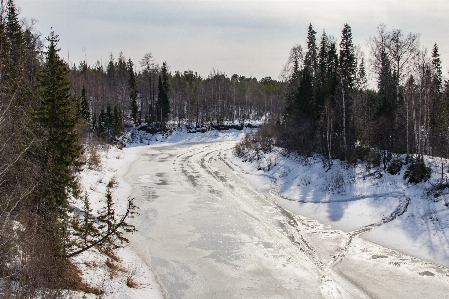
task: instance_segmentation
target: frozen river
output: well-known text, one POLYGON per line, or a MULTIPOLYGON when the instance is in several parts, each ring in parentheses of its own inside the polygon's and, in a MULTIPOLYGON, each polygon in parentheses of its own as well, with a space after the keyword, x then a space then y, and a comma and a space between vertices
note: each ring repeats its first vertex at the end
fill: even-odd
POLYGON ((139 231, 131 236, 131 246, 152 269, 167 298, 449 298, 449 273, 447 269, 397 252, 393 250, 365 241, 360 237, 365 228, 347 233, 336 229, 300 215, 294 215, 280 206, 275 192, 263 192, 250 183, 243 172, 226 158, 235 141, 222 141, 199 144, 174 144, 143 148, 140 159, 133 163, 126 177, 134 187, 134 194, 140 214, 133 221, 139 231))

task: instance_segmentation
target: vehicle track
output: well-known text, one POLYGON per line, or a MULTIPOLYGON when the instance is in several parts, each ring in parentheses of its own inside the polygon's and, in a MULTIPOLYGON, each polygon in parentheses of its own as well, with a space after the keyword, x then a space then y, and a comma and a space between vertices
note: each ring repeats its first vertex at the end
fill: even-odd
MULTIPOLYGON (((227 158, 233 143, 221 142, 218 147, 212 143, 200 146, 195 146, 178 149, 178 155, 171 155, 172 168, 176 178, 171 180, 199 195, 198 197, 211 198, 203 203, 213 206, 222 206, 224 201, 233 203, 225 205, 233 211, 235 207, 250 218, 245 217, 258 232, 257 237, 260 247, 264 236, 269 236, 268 240, 273 243, 273 251, 265 250, 259 251, 259 258, 264 259, 282 255, 288 265, 296 265, 298 269, 305 269, 316 274, 313 284, 313 288, 318 288, 323 298, 370 298, 376 296, 368 292, 364 285, 348 278, 341 269, 346 269, 347 261, 354 257, 349 254, 360 248, 358 237, 396 219, 405 213, 409 207, 410 201, 403 192, 396 192, 355 197, 339 200, 339 202, 349 202, 370 198, 393 197, 399 199, 398 206, 389 214, 376 222, 356 229, 346 233, 323 224, 316 220, 293 213, 280 204, 282 199, 305 203, 310 201, 305 201, 290 199, 279 194, 274 179, 266 192, 261 190, 248 181, 246 175, 251 175, 227 158), (329 244, 329 248, 322 249, 323 244, 329 244), (340 263, 347 260, 338 267, 334 267, 340 263)), ((373 246, 365 244, 373 254, 381 255, 373 246)), ((246 248, 252 248, 244 244, 239 243, 246 248)), ((252 255, 253 251, 246 254, 252 255)))

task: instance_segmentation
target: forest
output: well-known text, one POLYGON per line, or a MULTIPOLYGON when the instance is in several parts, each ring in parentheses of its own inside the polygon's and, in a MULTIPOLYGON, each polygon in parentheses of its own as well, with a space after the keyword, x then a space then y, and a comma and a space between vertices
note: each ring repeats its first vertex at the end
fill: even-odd
MULTIPOLYGON (((320 155, 325 167, 331 167, 334 159, 339 159, 353 164, 359 161, 365 161, 374 166, 381 166, 393 174, 397 174, 403 164, 409 164, 406 180, 415 183, 428 179, 430 173, 423 160, 423 155, 448 157, 448 115, 449 83, 443 80, 441 61, 438 47, 435 43, 430 52, 419 44, 419 35, 412 33, 406 34, 400 29, 387 30, 385 24, 380 24, 377 29, 377 34, 368 40, 370 54, 367 60, 359 47, 353 44, 351 28, 348 24, 344 25, 339 42, 333 37, 323 32, 317 41, 316 32, 310 24, 307 30, 307 37, 305 49, 299 44, 292 48, 285 68, 286 76, 284 93, 286 101, 280 123, 265 126, 251 139, 247 139, 237 147, 237 153, 244 157, 250 148, 269 152, 274 144, 304 156, 320 155), (400 159, 401 154, 405 154, 405 159, 400 159), (371 85, 368 78, 372 78, 371 85)), ((441 178, 443 180, 443 163, 441 178)))
MULTIPOLYGON (((393 171, 405 162, 415 166, 408 179, 412 183, 428 178, 422 155, 448 157, 449 82, 444 81, 438 47, 435 43, 429 52, 419 44, 419 35, 396 29, 388 30, 382 23, 377 29, 377 34, 369 39, 369 58, 352 41, 351 26, 345 24, 339 41, 323 32, 319 38, 311 24, 308 28, 305 48, 298 44, 292 48, 280 79, 247 77, 234 74, 230 76, 214 69, 206 78, 193 71, 171 71, 168 62, 158 64, 151 53, 146 54, 137 64, 120 52, 115 59, 112 53, 104 66, 100 61, 91 66, 84 61, 71 65, 59 55, 58 36, 53 30, 45 40, 35 29, 32 21, 20 21, 14 1, 10 0, 1 6, 0 28, 0 288, 11 297, 34 297, 42 295, 57 297, 60 289, 86 289, 68 258, 75 252, 89 245, 85 236, 90 233, 93 241, 102 228, 119 240, 124 238, 116 229, 120 220, 113 215, 113 207, 109 206, 96 230, 92 227, 88 201, 81 221, 73 221, 69 202, 71 198, 84 198, 77 182, 77 174, 89 164, 88 158, 92 144, 119 143, 124 131, 139 129, 151 132, 167 132, 185 126, 194 131, 210 130, 219 125, 230 124, 243 126, 253 121, 263 121, 263 125, 254 136, 248 136, 237 148, 237 153, 243 157, 253 147, 267 152, 276 145, 304 156, 319 155, 328 168, 336 158, 352 163, 363 160, 393 171), (397 158, 406 153, 408 162, 397 158)), ((96 244, 106 250, 117 245, 112 239, 108 245, 96 244)), ((110 194, 105 194, 105 200, 110 202, 110 194)))
POLYGON ((141 68, 139 72, 135 71, 135 64, 130 58, 126 60, 123 53, 119 53, 117 60, 110 53, 110 59, 105 68, 97 61, 94 66, 89 66, 83 61, 77 66, 73 64, 69 77, 71 84, 71 93, 81 95, 87 111, 84 118, 91 123, 91 128, 100 135, 109 138, 114 138, 120 136, 122 127, 114 128, 113 121, 121 124, 125 123, 138 126, 143 124, 166 129, 186 125, 196 128, 229 122, 237 123, 264 118, 279 118, 284 108, 284 82, 277 81, 269 77, 259 80, 235 74, 229 78, 226 74, 214 70, 205 78, 190 70, 170 72, 166 61, 160 66, 155 62, 151 53, 147 53, 139 63, 141 68), (103 121, 108 118, 112 121, 103 121))

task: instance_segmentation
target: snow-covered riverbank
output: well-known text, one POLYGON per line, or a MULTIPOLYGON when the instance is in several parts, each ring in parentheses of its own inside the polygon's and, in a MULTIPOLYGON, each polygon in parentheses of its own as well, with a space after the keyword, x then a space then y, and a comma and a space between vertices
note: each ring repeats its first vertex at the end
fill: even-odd
MULTIPOLYGON (((79 181, 84 194, 88 195, 90 204, 94 214, 105 206, 105 196, 108 183, 114 181, 112 193, 117 215, 123 215, 126 211, 128 197, 132 196, 133 188, 124 177, 132 163, 138 159, 142 150, 148 146, 156 146, 169 143, 187 143, 208 142, 216 140, 236 140, 242 135, 242 131, 231 130, 222 132, 216 131, 211 131, 204 133, 190 134, 184 131, 176 131, 168 136, 146 134, 141 131, 134 131, 133 142, 122 149, 107 145, 98 147, 97 151, 99 160, 98 166, 86 167, 79 176, 79 181)), ((103 298, 164 298, 161 290, 151 269, 128 245, 124 244, 125 246, 114 253, 121 261, 113 261, 117 265, 117 269, 112 268, 105 263, 111 258, 95 249, 91 249, 71 259, 81 271, 83 280, 90 286, 103 292, 103 298), (130 278, 136 283, 136 287, 128 287, 127 282, 130 278)), ((80 200, 71 202, 72 206, 82 210, 84 202, 80 200)), ((80 294, 72 294, 76 297, 96 298, 93 294, 80 294)))
MULTIPOLYGON (((212 173, 223 187, 205 184, 206 195, 198 192, 199 197, 210 196, 212 206, 229 197, 238 201, 239 208, 243 207, 238 194, 231 195, 234 191, 226 186, 234 182, 227 182, 227 177, 232 174, 237 183, 239 175, 249 182, 248 189, 251 185, 265 193, 256 196, 265 196, 290 213, 294 224, 285 223, 286 231, 321 269, 324 280, 316 283, 321 286, 321 293, 325 298, 331 297, 344 287, 354 290, 362 290, 368 285, 372 290, 363 290, 364 294, 391 295, 390 290, 395 287, 401 292, 400 282, 404 277, 410 282, 406 289, 413 292, 418 291, 423 283, 434 286, 435 292, 428 290, 421 294, 439 294, 449 287, 447 281, 448 269, 437 265, 448 266, 448 241, 445 236, 449 220, 448 210, 443 199, 435 202, 424 196, 426 184, 406 185, 402 178, 403 171, 395 177, 385 173, 381 178, 368 177, 364 168, 360 167, 351 170, 336 162, 330 171, 323 169, 320 161, 311 159, 306 161, 290 157, 283 157, 276 151, 250 163, 243 162, 233 155, 232 150, 221 148, 220 142, 210 146, 205 152, 196 148, 198 157, 194 159, 186 152, 181 157, 170 156, 171 145, 176 145, 224 140, 236 140, 244 136, 242 131, 214 131, 190 134, 182 131, 176 131, 169 136, 150 135, 137 132, 133 139, 139 141, 121 150, 114 148, 101 151, 102 169, 92 170, 86 169, 81 176, 81 184, 88 193, 95 211, 102 207, 107 184, 113 178, 117 183, 113 189, 113 196, 117 204, 117 215, 124 213, 128 196, 141 196, 143 189, 149 199, 140 199, 147 207, 140 213, 146 213, 144 224, 138 234, 143 235, 155 228, 152 219, 158 219, 158 214, 170 207, 173 197, 157 198, 170 191, 161 169, 151 169, 152 177, 141 175, 137 178, 138 185, 136 190, 124 179, 131 164, 139 159, 156 159, 154 165, 179 172, 177 177, 186 179, 185 186, 197 190, 196 184, 202 184, 211 180, 195 172, 184 173, 183 166, 197 167, 190 163, 207 163, 211 168, 203 174, 212 173), (150 148, 156 148, 166 147, 167 152, 152 156, 147 153, 150 148), (213 160, 218 158, 232 170, 216 169, 213 160), (167 208, 152 206, 151 202, 155 199, 167 208), (391 279, 374 276, 383 272, 390 274, 391 279), (376 281, 382 284, 389 281, 389 285, 375 285, 376 281), (364 271, 364 267, 371 267, 373 271, 364 271), (209 157, 208 152, 219 153, 209 157), (363 240, 368 240, 383 246, 369 243, 363 240), (225 177, 220 171, 229 172, 225 177), (424 262, 412 257, 420 257, 424 262)), ((116 252, 124 271, 116 271, 106 266, 107 257, 93 250, 73 259, 82 271, 86 282, 103 290, 105 298, 162 298, 174 294, 183 294, 182 289, 194 283, 185 265, 179 269, 181 258, 176 248, 165 247, 171 240, 165 240, 163 246, 152 253, 145 245, 135 243, 148 237, 131 237, 131 244, 116 252), (129 288, 125 283, 131 272, 138 288, 129 288), (176 260, 161 258, 171 251, 176 260), (155 258, 154 253, 162 255, 155 258)), ((199 230, 191 228, 186 231, 192 238, 189 242, 185 236, 177 235, 178 231, 151 232, 151 237, 173 234, 187 244, 186 250, 206 245, 211 247, 211 255, 225 243, 220 243, 222 238, 228 240, 232 235, 221 236, 220 231, 200 232, 203 237, 195 241, 198 237, 199 230), (199 242, 204 238, 216 240, 216 244, 199 242)), ((278 244, 267 245, 265 241, 274 235, 256 235, 262 245, 260 253, 274 254, 278 244)), ((265 212, 245 210, 248 214, 256 213, 257 217, 275 211, 270 208, 265 212)), ((177 208, 182 210, 184 194, 179 196, 177 208)), ((219 263, 228 263, 219 256, 214 256, 219 263)), ((429 160, 430 164, 437 169, 437 161, 429 160)), ((278 265, 265 270, 272 271, 282 266, 278 265)), ((216 286, 211 279, 208 283, 212 289, 216 286)), ((295 286, 286 283, 286 290, 295 286)), ((299 264, 303 267, 309 262, 304 261, 299 264)), ((272 262, 277 265, 276 257, 272 262)))
MULTIPOLYGON (((260 159, 246 162, 230 154, 230 160, 248 173, 247 177, 257 186, 274 194, 279 204, 294 213, 318 220, 322 223, 347 232, 370 226, 376 226, 365 230, 362 237, 377 244, 441 265, 449 267, 449 240, 448 236, 449 224, 449 196, 445 195, 435 198, 427 194, 431 183, 408 184, 403 178, 406 166, 396 176, 384 171, 375 174, 375 169, 367 170, 363 163, 355 167, 347 167, 338 161, 328 170, 319 158, 302 159, 293 155, 286 157, 280 154, 279 149, 275 149, 272 153, 263 155, 260 159)), ((440 160, 428 156, 425 161, 432 169, 431 181, 436 182, 440 175, 440 160)))

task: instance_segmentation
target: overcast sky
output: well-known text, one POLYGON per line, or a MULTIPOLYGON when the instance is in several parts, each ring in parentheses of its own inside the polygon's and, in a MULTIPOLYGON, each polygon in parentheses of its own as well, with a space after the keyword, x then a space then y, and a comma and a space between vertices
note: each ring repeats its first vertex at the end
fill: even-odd
MULTIPOLYGON (((16 4, 21 10, 20 16, 38 20, 36 27, 44 36, 48 36, 51 26, 60 37, 61 56, 67 59, 69 51, 71 65, 87 58, 88 64, 92 65, 98 60, 105 65, 111 52, 116 59, 120 50, 137 65, 145 53, 151 52, 158 63, 166 61, 171 71, 191 69, 206 77, 214 68, 230 76, 235 73, 246 76, 253 76, 259 79, 268 76, 277 79, 287 59, 290 48, 296 44, 305 45, 308 24, 312 23, 319 39, 323 29, 329 34, 339 39, 344 23, 348 23, 352 28, 354 43, 366 48, 368 38, 376 34, 376 28, 382 22, 390 29, 402 29, 404 33, 421 33, 421 45, 431 50, 434 43, 438 44, 443 63, 443 71, 446 75, 449 64, 449 16, 449 0, 434 1, 394 1, 390 0, 376 1, 345 1, 341 0, 323 1, 303 0, 299 1, 143 1, 59 0, 16 0, 16 4)), ((365 56, 370 55, 366 49, 365 56)))

